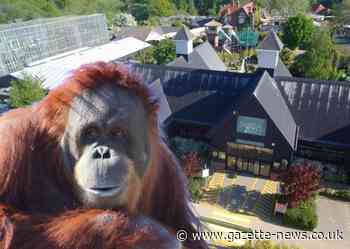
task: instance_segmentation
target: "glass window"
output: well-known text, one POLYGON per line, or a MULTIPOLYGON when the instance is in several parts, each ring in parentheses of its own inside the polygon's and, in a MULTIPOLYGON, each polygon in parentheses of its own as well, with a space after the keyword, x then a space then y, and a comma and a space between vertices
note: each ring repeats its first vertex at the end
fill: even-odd
POLYGON ((226 153, 224 152, 219 152, 219 159, 224 160, 226 159, 226 153))
POLYGON ((237 120, 237 132, 239 133, 255 135, 260 136, 264 136, 266 135, 266 131, 267 123, 265 119, 251 117, 245 116, 239 116, 237 120))
POLYGON ((252 141, 240 139, 236 139, 236 142, 240 144, 252 145, 255 146, 260 147, 264 147, 264 143, 252 141))
POLYGON ((212 155, 214 158, 218 157, 218 152, 217 151, 213 151, 212 154, 212 155))

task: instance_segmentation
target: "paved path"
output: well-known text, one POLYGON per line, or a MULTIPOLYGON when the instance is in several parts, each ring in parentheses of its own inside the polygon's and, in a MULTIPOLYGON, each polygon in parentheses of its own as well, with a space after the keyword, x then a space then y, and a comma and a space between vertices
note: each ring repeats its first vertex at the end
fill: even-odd
MULTIPOLYGON (((332 200, 322 197, 317 200, 317 211, 319 218, 319 223, 315 231, 318 232, 328 233, 329 232, 334 232, 338 229, 343 232, 344 240, 327 240, 315 241, 307 240, 287 241, 283 241, 284 243, 292 245, 296 245, 306 249, 350 249, 350 203, 332 200)), ((251 228, 255 230, 259 230, 260 229, 264 231, 275 232, 295 232, 301 230, 298 230, 286 227, 280 224, 280 221, 266 221, 257 218, 251 221, 251 228)))
MULTIPOLYGON (((227 222, 255 230, 259 230, 273 232, 300 232, 300 230, 289 228, 282 225, 280 220, 270 216, 272 208, 268 203, 272 203, 270 198, 277 188, 277 183, 259 178, 258 180, 247 176, 239 176, 233 180, 229 179, 221 174, 216 177, 216 187, 226 187, 234 185, 239 186, 231 192, 227 192, 225 197, 228 204, 232 206, 247 208, 251 207, 251 203, 255 202, 256 204, 253 209, 257 216, 253 216, 233 213, 223 208, 226 207, 222 202, 211 204, 203 202, 199 204, 195 204, 195 208, 200 216, 210 217, 220 221, 227 222), (254 192, 261 192, 256 199, 254 192)), ((309 240, 279 241, 286 244, 299 246, 305 249, 350 249, 350 203, 332 200, 321 196, 317 201, 317 210, 319 218, 319 223, 315 231, 325 233, 334 232, 338 229, 345 239, 341 240, 331 240, 313 241, 309 240)), ((223 231, 219 226, 212 225, 210 230, 220 229, 223 231)))

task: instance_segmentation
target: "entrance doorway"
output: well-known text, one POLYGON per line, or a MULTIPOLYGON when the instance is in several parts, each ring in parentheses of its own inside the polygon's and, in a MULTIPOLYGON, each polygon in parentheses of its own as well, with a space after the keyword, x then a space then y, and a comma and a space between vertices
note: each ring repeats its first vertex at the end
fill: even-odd
POLYGON ((269 177, 270 175, 272 161, 273 155, 273 150, 261 147, 232 143, 228 143, 228 146, 227 155, 228 153, 226 169, 234 169, 241 172, 247 172, 257 176, 269 177))
POLYGON ((230 170, 234 170, 236 165, 236 157, 232 156, 228 156, 227 159, 227 169, 230 170))

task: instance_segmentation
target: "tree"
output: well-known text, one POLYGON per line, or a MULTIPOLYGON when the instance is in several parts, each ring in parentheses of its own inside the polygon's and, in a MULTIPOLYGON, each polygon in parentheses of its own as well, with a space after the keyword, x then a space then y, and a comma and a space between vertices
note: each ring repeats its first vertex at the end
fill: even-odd
POLYGON ((259 1, 262 6, 266 7, 272 12, 277 12, 276 14, 285 16, 289 17, 297 15, 299 13, 306 13, 310 8, 310 4, 309 0, 261 0, 263 1, 259 1))
POLYGON ((42 85, 43 81, 42 79, 25 74, 22 79, 15 80, 11 82, 10 97, 10 105, 12 108, 16 108, 30 105, 35 102, 41 100, 47 93, 47 92, 43 87, 42 85))
POLYGON ((137 23, 135 19, 131 14, 125 13, 119 13, 115 15, 112 21, 113 26, 119 27, 132 26, 137 26, 137 23))
POLYGON ((297 16, 291 17, 288 20, 284 27, 284 29, 283 40, 287 47, 291 48, 289 49, 294 49, 298 47, 303 48, 305 48, 310 41, 314 32, 314 27, 313 23, 311 19, 302 14, 298 14, 297 16))
POLYGON ((290 49, 285 47, 281 52, 281 56, 280 54, 281 59, 285 65, 289 67, 290 66, 294 63, 295 57, 296 57, 293 51, 293 50, 290 49))
POLYGON ((131 14, 133 15, 138 22, 142 22, 148 19, 150 14, 149 13, 149 9, 147 4, 143 3, 135 3, 131 5, 129 9, 131 14))
POLYGON ((141 51, 136 54, 135 59, 139 61, 144 64, 154 64, 163 65, 168 63, 174 60, 176 57, 175 45, 173 41, 169 39, 165 39, 158 42, 155 42, 152 47, 149 47, 141 51))
POLYGON ((344 0, 339 4, 337 5, 336 12, 337 18, 339 23, 346 24, 350 22, 350 0, 344 0))
POLYGON ((153 47, 149 47, 141 51, 136 54, 135 59, 141 63, 142 64, 155 64, 157 63, 154 57, 153 58, 154 49, 153 47))
POLYGON ((175 12, 172 3, 168 0, 149 0, 149 10, 150 16, 169 16, 174 14, 175 12))
POLYGON ((329 32, 325 30, 321 31, 315 32, 312 38, 312 40, 305 53, 297 58, 295 63, 290 68, 293 74, 297 76, 306 77, 316 79, 337 80, 341 77, 341 73, 338 71, 337 67, 339 56, 336 50, 329 32))
POLYGON ((153 57, 155 58, 156 64, 163 65, 168 63, 174 60, 176 57, 175 45, 173 41, 169 39, 165 39, 161 41, 155 46, 155 48, 153 52, 153 57))
POLYGON ((305 201, 309 200, 313 193, 319 188, 320 178, 321 177, 319 169, 315 166, 310 163, 305 161, 304 163, 298 163, 291 166, 287 171, 283 179, 284 187, 284 191, 287 196, 289 201, 289 205, 292 207, 296 207, 301 201, 305 201))

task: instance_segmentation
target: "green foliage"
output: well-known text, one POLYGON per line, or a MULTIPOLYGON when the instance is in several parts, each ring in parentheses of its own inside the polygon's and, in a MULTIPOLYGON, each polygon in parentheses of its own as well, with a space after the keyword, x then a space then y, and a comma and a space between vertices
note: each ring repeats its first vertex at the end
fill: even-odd
POLYGON ((132 26, 137 26, 137 23, 135 19, 131 14, 125 13, 119 13, 115 15, 112 21, 113 26, 119 27, 132 26))
POLYGON ((305 230, 309 230, 312 231, 317 225, 318 221, 318 217, 316 211, 316 206, 315 201, 312 197, 310 200, 306 201, 300 203, 297 207, 288 209, 286 213, 283 218, 283 223, 286 225, 305 230))
POLYGON ((299 249, 299 247, 292 245, 294 246, 290 246, 282 244, 277 244, 271 241, 267 240, 258 240, 254 241, 248 241, 241 247, 238 248, 241 249, 299 249))
POLYGON ((109 21, 111 21, 113 16, 122 9, 124 5, 121 0, 2 0, 0 6, 0 23, 6 23, 13 22, 17 19, 28 20, 40 17, 51 17, 65 15, 69 14, 78 15, 97 13, 104 13, 109 21))
POLYGON ((288 20, 284 27, 284 32, 283 36, 284 44, 291 49, 294 49, 298 47, 303 48, 304 48, 311 42, 312 36, 314 32, 314 27, 313 23, 311 19, 302 14, 298 14, 297 16, 291 17, 288 20))
POLYGON ((331 198, 346 201, 350 201, 350 190, 348 189, 338 190, 327 188, 320 192, 320 196, 321 195, 331 198))
POLYGON ((17 19, 28 20, 35 18, 41 17, 45 17, 56 16, 60 15, 61 13, 57 6, 53 1, 39 0, 2 0, 0 6, 0 23, 7 23, 16 21, 17 19))
POLYGON ((142 22, 148 19, 149 17, 149 12, 148 5, 143 3, 133 3, 129 8, 130 13, 133 15, 138 22, 142 22))
POLYGON ((150 16, 169 16, 174 14, 175 12, 172 3, 168 0, 149 0, 149 10, 150 16))
POLYGON ((218 55, 220 58, 225 64, 229 69, 236 70, 240 67, 240 54, 238 53, 233 53, 231 54, 224 51, 220 52, 219 51, 218 55))
POLYGON ((337 20, 339 23, 348 24, 350 21, 350 0, 342 0, 337 6, 336 4, 336 9, 335 13, 336 13, 337 20))
POLYGON ((175 45, 173 41, 169 39, 165 39, 161 41, 155 46, 155 49, 153 53, 153 57, 154 57, 157 64, 162 65, 166 64, 174 60, 176 57, 175 45))
POLYGON ((176 57, 175 45, 173 41, 169 39, 165 39, 158 42, 155 42, 153 46, 143 50, 143 51, 137 53, 135 57, 135 59, 139 61, 144 64, 156 64, 163 65, 168 63, 174 60, 176 57))
POLYGON ((145 64, 156 64, 156 61, 153 55, 154 51, 154 47, 149 47, 139 52, 135 55, 135 59, 139 61, 140 63, 145 64))
POLYGON ((202 188, 204 187, 205 183, 205 179, 201 178, 194 177, 190 177, 189 179, 188 177, 188 188, 193 202, 197 202, 201 199, 203 195, 203 191, 202 188))
POLYGON ((291 66, 291 70, 294 75, 299 76, 316 79, 335 80, 339 79, 342 73, 337 70, 337 66, 339 58, 339 56, 335 48, 329 32, 324 30, 323 31, 315 32, 305 54, 297 58, 295 63, 291 66))
POLYGON ((10 97, 10 105, 12 108, 16 108, 30 105, 35 102, 41 100, 47 93, 47 92, 42 86, 42 79, 38 78, 33 78, 32 76, 28 75, 24 75, 24 78, 21 80, 15 80, 11 82, 10 97))
POLYGON ((299 13, 307 13, 310 7, 310 3, 309 0, 260 0, 260 5, 265 7, 272 12, 277 12, 281 15, 289 17, 290 16, 294 16, 298 14, 299 13))
POLYGON ((296 56, 295 55, 293 51, 288 48, 283 48, 283 50, 281 52, 280 57, 284 64, 289 67, 289 66, 293 64, 296 56))

